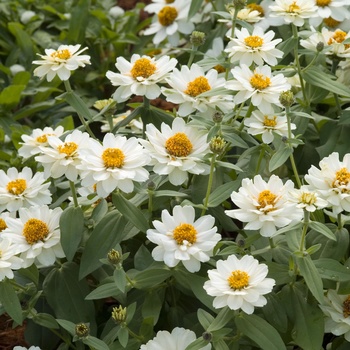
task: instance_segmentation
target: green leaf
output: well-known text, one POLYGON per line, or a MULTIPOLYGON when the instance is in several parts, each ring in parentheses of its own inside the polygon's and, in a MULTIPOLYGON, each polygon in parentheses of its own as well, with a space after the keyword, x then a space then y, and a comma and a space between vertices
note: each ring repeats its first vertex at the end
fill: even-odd
POLYGON ((200 323, 205 330, 207 330, 212 322, 213 322, 214 318, 213 316, 204 310, 202 309, 198 309, 197 312, 197 317, 200 323))
POLYGON ((84 230, 84 215, 81 207, 76 207, 70 206, 65 209, 62 214, 60 218, 61 244, 68 261, 72 261, 82 239, 84 230))
POLYGON ((0 104, 7 105, 14 105, 18 104, 21 98, 21 94, 24 89, 25 89, 25 85, 10 85, 2 90, 0 94, 0 104))
POLYGON ((211 207, 215 207, 219 205, 227 199, 229 198, 233 191, 234 191, 238 188, 240 184, 240 180, 235 180, 237 181, 232 181, 224 184, 218 187, 210 194, 209 199, 208 206, 211 207))
POLYGON ((188 194, 181 192, 170 190, 156 190, 154 193, 154 197, 188 197, 188 194))
POLYGON ((122 194, 118 193, 112 195, 112 199, 115 206, 120 212, 122 214, 136 227, 142 232, 146 233, 146 232, 149 228, 148 222, 147 221, 142 211, 133 204, 128 200, 122 195, 122 194))
POLYGON ((56 320, 55 319, 52 315, 45 313, 38 313, 32 318, 35 323, 41 326, 51 329, 58 329, 59 327, 56 320))
POLYGON ((154 290, 150 290, 146 295, 142 308, 142 317, 145 319, 150 318, 153 320, 152 324, 155 325, 158 321, 162 307, 163 307, 164 293, 162 293, 162 298, 160 295, 160 291, 154 290))
POLYGON ((68 92, 63 95, 68 104, 70 104, 81 117, 90 121, 92 120, 92 117, 90 111, 85 103, 74 91, 69 91, 71 92, 68 92))
POLYGON ((114 282, 110 283, 106 283, 99 286, 85 297, 86 300, 94 300, 118 296, 119 293, 120 295, 120 290, 119 290, 114 282))
POLYGON ((61 319, 56 319, 57 323, 63 328, 67 331, 73 336, 75 335, 75 323, 73 323, 67 320, 61 319))
POLYGON ((304 279, 309 289, 318 302, 322 304, 324 300, 323 291, 323 285, 321 277, 315 265, 310 256, 301 256, 303 257, 296 256, 296 262, 299 268, 300 272, 304 279))
POLYGON ((346 86, 339 82, 335 80, 336 78, 331 75, 326 73, 319 68, 314 66, 313 66, 301 73, 306 82, 310 83, 312 85, 317 86, 326 90, 334 93, 338 95, 346 97, 350 97, 350 89, 346 86))
POLYGON ((136 274, 133 279, 134 287, 138 289, 147 289, 155 286, 161 283, 172 275, 172 274, 171 270, 164 268, 165 269, 157 268, 155 269, 150 269, 142 271, 136 274))
POLYGON ((11 33, 15 36, 17 44, 18 45, 27 61, 27 62, 31 62, 33 60, 34 54, 32 41, 30 36, 23 28, 25 27, 19 23, 15 22, 12 22, 8 23, 8 28, 11 33))
POLYGON ((199 350, 203 349, 208 345, 208 341, 205 340, 201 337, 194 341, 185 348, 185 350, 199 350))
POLYGON ((88 345, 91 349, 100 350, 109 350, 109 348, 107 344, 101 340, 90 335, 83 339, 83 343, 86 345, 88 345))
POLYGON ((9 280, 6 278, 0 282, 0 297, 1 303, 5 310, 14 321, 19 324, 22 324, 23 318, 21 305, 18 297, 14 288, 11 284, 9 280))
POLYGON ((336 241, 336 237, 335 235, 327 226, 320 222, 314 221, 310 221, 309 223, 309 227, 317 232, 318 232, 330 239, 334 241, 336 241))
POLYGON ((118 339, 123 348, 127 348, 126 347, 128 343, 129 337, 129 333, 126 327, 121 327, 118 332, 118 339))
POLYGON ((122 233, 126 223, 122 216, 115 210, 114 210, 105 215, 105 216, 95 227, 87 241, 81 259, 79 278, 83 278, 88 274, 95 270, 102 265, 101 259, 106 257, 108 252, 112 249, 121 241, 122 233))
POLYGON ((273 327, 266 321, 258 316, 253 314, 249 315, 242 313, 234 319, 237 327, 243 334, 254 341, 261 349, 266 350, 282 350, 286 348, 282 339, 276 329, 273 327))
POLYGON ((315 260, 314 263, 321 277, 322 278, 341 282, 350 281, 350 271, 349 267, 342 265, 340 262, 333 259, 325 258, 320 258, 322 259, 315 260))
POLYGON ((70 23, 69 28, 69 34, 68 38, 72 44, 80 43, 84 42, 85 34, 86 29, 89 21, 89 12, 90 0, 80 0, 77 5, 74 6, 71 15, 70 23))
POLYGON ((235 164, 227 162, 221 161, 216 161, 216 165, 220 167, 222 167, 235 170, 237 171, 241 171, 242 173, 242 169, 235 165, 235 164))
POLYGON ((114 274, 113 274, 116 286, 122 293, 124 293, 127 282, 125 271, 121 268, 117 268, 114 270, 114 274))
POLYGON ((189 10, 188 17, 186 17, 190 20, 195 14, 197 14, 203 2, 203 0, 192 0, 191 3, 190 9, 189 10))
POLYGON ((293 152, 292 149, 287 146, 283 146, 285 147, 279 149, 271 158, 269 164, 269 170, 270 172, 276 169, 282 165, 283 165, 293 152))
POLYGON ((224 307, 219 313, 211 324, 207 329, 208 332, 213 332, 220 329, 224 328, 231 319, 232 319, 233 315, 232 310, 227 307, 224 307))

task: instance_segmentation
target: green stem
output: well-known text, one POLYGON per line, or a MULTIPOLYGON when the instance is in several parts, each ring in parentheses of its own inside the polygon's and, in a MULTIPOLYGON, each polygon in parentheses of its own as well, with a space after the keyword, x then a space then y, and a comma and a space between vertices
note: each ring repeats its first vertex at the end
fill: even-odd
POLYGON ((74 206, 77 207, 79 206, 78 202, 77 195, 74 182, 73 181, 69 181, 70 185, 70 187, 73 199, 74 206))
POLYGON ((148 192, 148 197, 149 195, 148 202, 148 206, 149 220, 149 224, 151 227, 152 221, 153 204, 153 199, 154 191, 149 189, 147 192, 148 192))
POLYGON ((309 223, 310 215, 310 213, 306 210, 304 210, 304 217, 302 233, 299 250, 302 254, 304 252, 305 248, 305 239, 309 223))
POLYGON ((274 241, 272 237, 269 237, 269 242, 271 250, 272 249, 276 247, 274 243, 274 241))
POLYGON ((140 336, 135 333, 127 326, 126 327, 128 331, 130 336, 131 336, 135 339, 136 339, 142 343, 144 341, 144 337, 140 336))
MULTIPOLYGON (((336 107, 339 115, 342 115, 343 112, 341 106, 340 100, 338 94, 334 93, 333 95, 334 95, 336 107)), ((332 61, 331 73, 334 75, 336 75, 336 71, 340 60, 334 59, 332 61)))
POLYGON ((244 120, 250 117, 254 109, 254 107, 252 103, 250 101, 250 104, 248 108, 247 112, 245 116, 242 120, 240 125, 238 129, 240 131, 242 131, 244 127, 244 120))
POLYGON ((343 227, 343 223, 341 218, 341 214, 340 212, 337 216, 338 228, 340 231, 343 227))
POLYGON ((207 188, 206 194, 204 202, 204 208, 202 209, 201 216, 203 216, 206 212, 209 200, 209 198, 211 191, 213 181, 213 177, 215 168, 216 158, 217 154, 213 154, 211 160, 210 170, 207 188))
POLYGON ((263 145, 261 145, 261 148, 258 161, 255 171, 255 175, 259 174, 259 172, 262 160, 264 157, 265 153, 265 149, 263 145))
POLYGON ((189 67, 191 67, 192 64, 197 50, 197 47, 193 45, 192 44, 192 49, 190 55, 187 65, 189 67))

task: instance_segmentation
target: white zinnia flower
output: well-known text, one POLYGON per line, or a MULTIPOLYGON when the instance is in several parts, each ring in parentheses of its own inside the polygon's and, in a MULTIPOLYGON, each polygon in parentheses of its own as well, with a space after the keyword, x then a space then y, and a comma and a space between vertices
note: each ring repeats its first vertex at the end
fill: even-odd
POLYGON ((232 101, 234 97, 223 91, 218 92, 218 94, 207 96, 203 93, 210 92, 215 89, 224 89, 226 81, 223 77, 218 77, 218 70, 212 69, 205 73, 203 68, 193 63, 190 68, 184 64, 179 71, 176 67, 166 80, 172 89, 166 88, 162 88, 162 93, 166 96, 166 100, 173 103, 179 104, 178 115, 183 117, 189 115, 197 110, 208 115, 213 114, 217 108, 221 109, 224 113, 231 111, 235 105, 232 101))
POLYGON ((206 140, 207 135, 196 128, 187 125, 182 118, 175 118, 171 127, 163 122, 160 131, 152 124, 146 124, 146 134, 149 141, 141 141, 151 158, 151 165, 154 165, 153 171, 160 175, 168 175, 170 183, 177 185, 183 184, 188 179, 188 173, 197 174, 204 174, 208 172, 209 166, 203 163, 203 156, 209 152, 209 145, 206 140))
POLYGON ((158 84, 164 81, 168 74, 177 65, 177 60, 168 56, 163 56, 157 60, 155 57, 141 56, 137 54, 133 54, 129 63, 124 57, 118 57, 116 61, 116 67, 121 73, 115 73, 109 70, 106 74, 107 77, 111 82, 113 86, 119 86, 112 97, 118 102, 122 102, 127 100, 133 94, 141 96, 145 96, 149 99, 155 99, 160 95, 161 90, 158 84))
POLYGON ((16 346, 12 349, 15 350, 41 350, 41 348, 37 346, 31 346, 28 348, 20 346, 16 346))
POLYGON ((44 129, 34 129, 30 135, 23 134, 21 137, 24 142, 20 142, 21 147, 19 148, 18 153, 20 156, 26 159, 41 152, 40 147, 44 146, 48 146, 48 136, 55 136, 59 137, 63 134, 64 130, 63 126, 58 126, 54 129, 50 127, 44 127, 44 129))
MULTIPOLYGON (((145 344, 140 346, 140 350, 159 350, 163 349, 170 350, 186 350, 187 346, 196 340, 196 335, 193 331, 186 329, 177 327, 172 330, 171 334, 167 331, 158 331, 155 337, 151 340, 150 340, 145 344)), ((198 349, 199 350, 211 350, 211 343, 205 346, 198 349)))
MULTIPOLYGON (((264 114, 259 111, 253 111, 251 117, 244 119, 244 125, 248 127, 247 132, 252 135, 262 135, 262 141, 267 144, 271 143, 274 139, 274 133, 283 136, 288 137, 288 124, 287 119, 285 115, 281 116, 277 115, 270 115, 264 114)), ((296 129, 296 125, 291 122, 291 130, 296 129)))
POLYGON ((229 80, 226 84, 227 88, 238 92, 234 98, 234 102, 237 104, 244 102, 251 98, 251 103, 255 106, 262 112, 267 114, 274 113, 273 105, 281 106, 279 99, 280 94, 285 91, 290 90, 290 85, 282 74, 272 75, 270 67, 266 65, 257 67, 252 72, 247 65, 243 64, 239 68, 238 66, 231 70, 234 80, 229 80))
POLYGON ((40 266, 48 266, 53 265, 57 257, 61 258, 65 256, 60 243, 60 238, 59 221, 62 209, 58 207, 52 210, 47 206, 36 206, 29 208, 23 208, 19 209, 19 218, 9 218, 6 220, 7 228, 1 232, 1 237, 10 241, 10 243, 15 245, 21 259, 23 259, 23 268, 31 266, 34 262, 40 266))
POLYGON ((167 39, 172 46, 177 46, 180 39, 179 33, 186 34, 190 34, 194 29, 194 24, 188 20, 188 14, 191 2, 184 0, 175 0, 174 2, 167 4, 159 9, 155 7, 146 7, 145 10, 150 12, 157 11, 149 28, 144 31, 144 35, 150 35, 155 34, 153 38, 153 42, 156 46, 166 39, 167 39))
POLYGON ((70 79, 71 71, 75 70, 79 67, 85 67, 86 64, 90 64, 90 56, 86 55, 79 55, 84 51, 88 48, 87 47, 79 51, 81 45, 77 44, 78 45, 60 45, 57 50, 49 49, 45 49, 45 55, 38 54, 43 60, 39 60, 33 61, 33 65, 34 64, 40 65, 34 71, 34 75, 43 78, 45 75, 48 81, 52 81, 57 74, 62 81, 70 79))
POLYGON ((324 304, 319 305, 325 316, 325 333, 331 333, 337 336, 344 335, 345 340, 350 343, 350 295, 342 295, 338 294, 335 290, 329 290, 324 298, 324 304))
POLYGON ((290 202, 289 192, 295 188, 293 183, 290 179, 284 184, 278 176, 272 175, 266 183, 260 175, 256 175, 253 180, 247 178, 242 180, 242 185, 238 192, 233 192, 231 195, 232 202, 240 209, 226 210, 225 213, 231 217, 247 223, 245 230, 260 230, 260 234, 265 237, 271 237, 276 233, 277 229, 285 226, 289 224, 294 220, 301 220, 303 215, 302 210, 297 208, 295 203, 290 202))
POLYGON ((241 309, 248 314, 252 314, 255 307, 262 307, 268 302, 263 295, 270 293, 275 285, 275 280, 271 278, 266 278, 268 271, 267 265, 261 264, 253 256, 246 255, 239 259, 234 255, 230 255, 227 260, 218 260, 216 267, 217 269, 208 271, 209 280, 204 283, 204 288, 209 296, 214 296, 213 306, 216 308, 222 308, 226 306, 233 310, 241 309))
POLYGON ((336 151, 330 155, 322 159, 319 164, 320 169, 318 169, 313 164, 305 176, 305 180, 310 184, 310 189, 318 192, 322 198, 328 202, 335 214, 338 214, 343 211, 350 212, 350 154, 345 154, 343 161, 339 161, 339 155, 336 151))
POLYGON ((341 22, 346 19, 350 17, 349 6, 350 4, 348 0, 315 0, 317 8, 317 16, 310 19, 310 25, 316 27, 321 24, 324 19, 330 18, 336 21, 341 22))
POLYGON ((227 52, 231 62, 241 61, 249 67, 253 62, 258 65, 263 65, 265 62, 272 66, 277 64, 277 58, 283 57, 283 52, 274 47, 283 39, 278 39, 272 40, 276 34, 271 30, 265 34, 262 29, 263 28, 256 26, 251 35, 246 28, 238 29, 235 30, 235 36, 238 38, 230 38, 230 41, 224 51, 227 52))
POLYGON ((292 23, 296 26, 304 26, 305 20, 314 17, 318 16, 317 11, 317 7, 314 0, 275 0, 274 5, 270 5, 271 13, 271 17, 276 16, 282 16, 284 20, 287 24, 292 23))
POLYGON ((20 207, 28 207, 38 205, 50 204, 52 200, 50 191, 48 189, 50 185, 50 182, 45 183, 44 173, 38 172, 33 176, 32 170, 28 167, 24 167, 22 171, 19 172, 16 168, 12 167, 7 170, 7 173, 0 169, 0 212, 6 209, 11 212, 17 211, 20 207))
POLYGON ((88 147, 89 134, 85 132, 83 133, 79 130, 74 130, 72 133, 67 135, 63 141, 59 138, 55 136, 48 136, 48 143, 50 147, 40 147, 41 152, 42 154, 35 157, 35 160, 43 165, 45 176, 48 177, 58 178, 64 175, 71 181, 75 181, 78 176, 78 170, 77 166, 81 163, 81 159, 80 154, 82 149, 88 147))
POLYGON ((290 200, 296 203, 297 203, 297 207, 306 210, 306 211, 313 212, 318 209, 322 209, 328 206, 328 202, 320 197, 318 193, 309 189, 309 186, 303 185, 300 189, 296 189, 290 192, 291 196, 290 200))
POLYGON ((157 261, 163 261, 168 267, 174 267, 181 261, 186 269, 191 272, 197 272, 200 268, 200 262, 204 262, 208 261, 212 255, 214 247, 221 238, 220 234, 217 233, 217 229, 214 225, 216 219, 210 215, 203 216, 195 221, 195 211, 193 207, 176 205, 173 209, 173 217, 167 210, 163 210, 161 216, 162 221, 155 220, 153 223, 154 229, 147 230, 147 238, 158 246, 152 252, 152 257, 157 261))
POLYGON ((0 282, 6 278, 13 279, 14 275, 13 270, 16 270, 22 268, 22 264, 23 260, 15 255, 18 254, 18 248, 10 243, 7 239, 0 238, 0 282))
POLYGON ((128 139, 124 136, 115 136, 108 132, 104 137, 102 144, 94 139, 90 139, 88 146, 89 147, 82 151, 82 164, 78 167, 81 171, 82 186, 87 186, 96 185, 96 191, 99 196, 106 197, 117 188, 124 192, 129 193, 133 191, 134 185, 133 181, 140 182, 146 181, 149 177, 149 172, 143 167, 149 164, 150 158, 143 148, 139 143, 138 139, 132 137, 128 139))

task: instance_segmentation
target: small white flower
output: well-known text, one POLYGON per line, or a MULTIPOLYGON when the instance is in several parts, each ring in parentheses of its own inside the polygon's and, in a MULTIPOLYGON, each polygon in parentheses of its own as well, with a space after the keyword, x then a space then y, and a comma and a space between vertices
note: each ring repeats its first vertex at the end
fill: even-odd
POLYGON ((320 197, 318 193, 309 189, 309 186, 303 185, 300 189, 296 189, 290 192, 291 196, 290 200, 296 203, 297 203, 297 207, 306 210, 306 211, 313 212, 318 209, 322 209, 328 206, 328 202, 320 197))
POLYGON ((140 182, 146 181, 149 177, 149 172, 143 167, 149 164, 150 158, 143 148, 139 143, 138 139, 132 137, 128 139, 124 136, 115 136, 108 132, 104 137, 102 144, 95 140, 91 139, 86 149, 82 150, 82 164, 78 167, 81 171, 82 186, 91 186, 96 184, 96 191, 99 196, 106 197, 117 188, 124 192, 129 193, 133 191, 134 185, 133 181, 140 182))
POLYGON ((320 195, 320 197, 327 201, 335 214, 338 214, 344 211, 350 212, 350 154, 345 154, 343 161, 339 161, 339 155, 336 151, 330 155, 322 159, 319 164, 320 169, 318 169, 313 164, 305 176, 305 180, 310 184, 310 189, 317 191, 320 195))
POLYGON ((57 50, 49 49, 45 49, 45 55, 37 54, 43 59, 34 61, 32 63, 40 66, 34 69, 34 75, 43 78, 45 75, 48 81, 52 81, 56 74, 63 81, 68 80, 71 74, 71 71, 73 71, 80 67, 85 67, 86 64, 90 64, 90 56, 86 55, 79 55, 84 51, 88 48, 86 48, 79 50, 81 45, 77 44, 78 45, 60 45, 57 50))
MULTIPOLYGON (((288 124, 286 116, 274 115, 275 114, 270 115, 264 114, 259 111, 253 111, 251 117, 244 119, 244 125, 248 127, 247 132, 252 135, 262 135, 262 141, 267 144, 273 142, 274 138, 274 133, 283 136, 288 137, 288 124)), ((291 122, 291 130, 296 129, 296 125, 291 122)))
POLYGON ((111 7, 108 13, 111 18, 116 19, 124 15, 125 12, 124 9, 119 6, 114 6, 112 7, 111 7))
POLYGON ((51 204, 51 194, 48 189, 50 185, 50 182, 45 183, 44 173, 38 172, 33 176, 32 170, 28 167, 24 167, 22 171, 18 172, 16 168, 13 167, 8 169, 7 173, 0 169, 0 212, 6 209, 10 212, 16 211, 22 207, 29 207, 37 205, 51 204))
POLYGON ((200 268, 200 263, 208 261, 212 255, 214 247, 221 238, 220 234, 217 233, 217 229, 214 225, 216 219, 210 215, 203 216, 195 221, 195 211, 193 207, 176 205, 173 209, 173 217, 167 210, 163 210, 161 216, 162 221, 155 220, 153 223, 154 229, 147 230, 147 238, 158 246, 152 252, 152 257, 157 261, 163 261, 168 267, 174 267, 181 261, 186 269, 191 272, 197 272, 200 268))
POLYGON ((28 10, 22 13, 20 17, 20 21, 24 24, 26 24, 30 22, 31 20, 36 14, 35 12, 28 10))
POLYGON ((243 64, 239 68, 238 66, 231 70, 234 80, 229 80, 226 84, 227 88, 238 92, 234 98, 234 102, 237 104, 244 102, 251 98, 251 103, 255 106, 262 112, 267 114, 274 113, 273 105, 281 106, 279 99, 280 93, 290 90, 290 85, 282 74, 272 75, 270 67, 266 65, 257 67, 252 72, 247 65, 243 64))
POLYGON ((233 192, 231 195, 232 202, 240 209, 226 210, 225 213, 231 217, 247 223, 245 227, 246 230, 260 230, 260 234, 265 237, 271 237, 276 233, 277 229, 285 226, 296 220, 301 220, 303 214, 301 209, 297 208, 295 203, 291 202, 289 192, 293 190, 294 186, 293 182, 289 180, 284 184, 278 176, 272 175, 266 183, 260 175, 256 175, 253 180, 247 178, 242 180, 242 185, 238 192, 233 192))
POLYGON ((55 136, 59 137, 63 134, 64 130, 63 126, 59 126, 54 129, 50 127, 44 127, 44 129, 34 129, 30 135, 23 134, 21 137, 24 142, 20 142, 21 147, 18 149, 18 154, 25 159, 42 152, 39 147, 48 146, 48 136, 55 136))
POLYGON ((17 73, 22 72, 26 70, 22 65, 18 64, 15 64, 9 67, 9 68, 11 72, 12 75, 16 75, 17 73))
POLYGON ((41 154, 35 157, 35 160, 43 165, 45 176, 48 177, 58 178, 64 175, 71 181, 75 181, 78 176, 78 170, 77 166, 81 163, 81 159, 80 154, 82 149, 88 147, 89 135, 85 132, 83 133, 78 130, 74 130, 72 133, 67 135, 63 141, 59 138, 55 136, 49 136, 47 140, 50 147, 40 147, 41 154))
POLYGON ((274 47, 283 39, 278 39, 272 40, 276 34, 272 30, 266 33, 263 32, 262 28, 257 26, 253 31, 251 35, 246 28, 238 29, 235 30, 235 36, 238 38, 230 38, 230 41, 224 51, 227 52, 231 62, 241 61, 249 67, 253 62, 258 65, 263 65, 265 62, 272 66, 277 64, 277 58, 283 57, 283 52, 274 47))
POLYGON ((160 95, 161 90, 158 84, 164 81, 168 74, 177 65, 177 60, 168 56, 163 56, 158 59, 147 56, 141 56, 137 54, 133 54, 129 63, 124 57, 118 57, 116 63, 116 67, 121 73, 115 73, 109 70, 106 74, 107 77, 111 82, 113 86, 119 86, 112 97, 118 102, 122 102, 125 101, 134 94, 140 96, 145 96, 149 99, 155 99, 160 95))
POLYGON ((168 124, 162 123, 160 132, 153 124, 147 124, 146 129, 146 134, 149 141, 141 141, 151 158, 151 165, 154 165, 153 171, 160 175, 168 175, 170 183, 177 185, 183 184, 188 179, 188 173, 197 174, 206 174, 209 170, 209 166, 203 163, 203 156, 208 153, 208 144, 206 140, 207 135, 197 129, 186 124, 182 118, 175 118, 171 128, 168 124))
POLYGON ((222 91, 207 97, 204 93, 209 92, 215 89, 224 89, 226 81, 223 77, 218 77, 218 70, 212 69, 205 73, 203 68, 193 63, 190 68, 184 64, 181 68, 181 70, 175 69, 166 80, 172 89, 166 88, 162 88, 162 93, 166 96, 166 100, 173 103, 179 104, 178 115, 184 117, 196 111, 209 115, 214 113, 217 107, 226 113, 232 110, 235 105, 232 101, 234 97, 222 91))
MULTIPOLYGON (((186 329, 177 327, 172 330, 171 334, 167 331, 158 331, 155 337, 151 340, 150 340, 145 344, 140 346, 140 350, 164 350, 162 349, 171 350, 186 350, 187 346, 196 340, 196 335, 193 331, 186 329)), ((211 350, 211 343, 203 347, 197 349, 199 350, 211 350)))
POLYGON ((7 228, 1 232, 1 238, 9 240, 11 244, 15 245, 18 253, 21 253, 19 258, 23 259, 23 268, 30 267, 34 262, 39 266, 48 266, 53 265, 57 257, 61 258, 65 256, 60 243, 59 219, 63 209, 58 207, 52 210, 47 206, 36 206, 29 208, 23 208, 19 209, 19 218, 9 218, 6 220, 7 228))
POLYGON ((312 17, 318 16, 317 11, 317 7, 314 0, 275 0, 274 5, 270 5, 271 12, 271 16, 280 16, 284 19, 285 23, 292 23, 296 26, 303 26, 306 20, 312 17))
MULTIPOLYGON (((23 260, 15 255, 18 254, 18 249, 16 246, 11 244, 7 239, 0 238, 0 282, 6 278, 13 279, 14 277, 13 270, 21 269, 22 267, 23 260)), ((1 226, 1 221, 0 224, 1 226)))
POLYGON ((329 290, 324 298, 324 304, 319 305, 325 316, 325 333, 331 333, 337 336, 344 335, 345 340, 350 343, 350 296, 345 294, 346 295, 340 295, 334 290, 329 290))
POLYGON ((222 308, 226 306, 233 310, 237 310, 241 309, 248 314, 252 314, 255 307, 262 307, 268 302, 263 295, 270 293, 275 285, 275 280, 270 278, 266 278, 268 271, 267 265, 263 264, 259 264, 259 261, 248 255, 246 255, 239 259, 234 255, 230 255, 227 260, 218 260, 216 267, 217 269, 208 271, 209 280, 204 283, 204 288, 209 296, 214 296, 213 306, 216 308, 222 308))

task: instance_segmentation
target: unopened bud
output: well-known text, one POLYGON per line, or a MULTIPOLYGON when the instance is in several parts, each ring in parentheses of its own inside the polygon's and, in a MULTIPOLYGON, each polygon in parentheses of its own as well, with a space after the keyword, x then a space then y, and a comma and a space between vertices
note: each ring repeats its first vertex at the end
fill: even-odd
POLYGON ((247 2, 246 0, 233 0, 233 4, 235 8, 239 10, 245 7, 247 2))
POLYGON ((285 107, 290 107, 294 102, 294 95, 292 91, 290 90, 289 90, 281 93, 279 99, 280 103, 285 107))
POLYGON ((155 187, 156 187, 154 182, 153 181, 149 181, 147 185, 148 190, 152 190, 151 191, 155 189, 155 187))
POLYGON ((202 336, 205 341, 210 342, 212 339, 212 333, 208 332, 204 332, 202 335, 202 336))
POLYGON ((191 35, 190 36, 190 41, 193 46, 197 47, 203 45, 205 41, 205 33, 198 31, 193 31, 191 35))
POLYGON ((318 42, 316 46, 316 50, 319 52, 321 52, 324 48, 324 43, 322 42, 318 42))
POLYGON ((108 252, 107 257, 108 261, 113 265, 117 265, 121 263, 122 261, 122 256, 120 252, 114 249, 113 249, 108 252))
POLYGON ((90 331, 89 326, 87 324, 83 323, 78 323, 80 324, 76 324, 75 328, 75 332, 76 336, 80 338, 84 338, 88 336, 90 331))
POLYGON ((216 123, 220 123, 223 119, 223 114, 222 112, 216 111, 212 117, 213 121, 216 123))
POLYGON ((245 240, 241 239, 240 238, 237 242, 237 246, 241 248, 243 248, 245 245, 245 240))
POLYGON ((221 154, 224 150, 226 145, 226 141, 221 137, 220 136, 216 136, 212 138, 209 144, 210 151, 216 154, 221 154))
POLYGON ((124 309, 120 304, 118 307, 114 307, 112 311, 112 316, 111 316, 114 321, 119 324, 124 323, 126 320, 126 313, 127 311, 126 306, 124 309))

